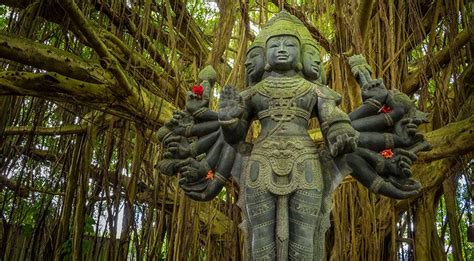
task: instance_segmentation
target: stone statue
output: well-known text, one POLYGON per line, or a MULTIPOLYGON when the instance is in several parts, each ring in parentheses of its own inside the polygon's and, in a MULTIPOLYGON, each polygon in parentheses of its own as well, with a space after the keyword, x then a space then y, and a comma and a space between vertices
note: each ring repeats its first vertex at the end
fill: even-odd
POLYGON ((325 85, 325 77, 318 45, 300 20, 283 10, 271 19, 262 29, 248 50, 245 63, 247 88, 240 93, 231 86, 224 86, 220 96, 220 107, 217 113, 209 109, 209 97, 217 75, 211 67, 206 67, 199 76, 202 83, 193 87, 186 105, 185 111, 175 112, 172 120, 158 131, 159 138, 166 148, 164 159, 157 164, 160 172, 166 175, 181 173, 180 186, 190 198, 203 201, 213 199, 232 178, 240 185, 239 203, 242 210, 244 222, 240 225, 246 233, 249 260, 320 260, 324 258, 324 235, 329 226, 332 193, 344 175, 350 174, 373 192, 395 198, 405 198, 418 194, 421 185, 411 178, 410 166, 416 158, 415 152, 430 148, 417 131, 417 126, 426 120, 426 115, 416 110, 413 102, 404 94, 388 91, 381 80, 371 80, 370 68, 361 56, 353 56, 349 61, 354 74, 362 89, 364 104, 348 115, 337 107, 341 100, 340 95, 325 85), (326 147, 319 150, 308 134, 308 122, 313 116, 319 120, 326 147), (255 144, 246 143, 245 139, 250 123, 254 120, 260 121, 261 131, 255 144))

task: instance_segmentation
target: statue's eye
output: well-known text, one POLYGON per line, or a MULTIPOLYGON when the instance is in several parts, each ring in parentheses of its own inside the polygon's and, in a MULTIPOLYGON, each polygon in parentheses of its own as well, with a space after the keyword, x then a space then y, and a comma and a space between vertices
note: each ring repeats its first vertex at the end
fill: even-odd
POLYGON ((277 48, 279 45, 276 43, 272 43, 271 45, 270 43, 270 48, 277 48))

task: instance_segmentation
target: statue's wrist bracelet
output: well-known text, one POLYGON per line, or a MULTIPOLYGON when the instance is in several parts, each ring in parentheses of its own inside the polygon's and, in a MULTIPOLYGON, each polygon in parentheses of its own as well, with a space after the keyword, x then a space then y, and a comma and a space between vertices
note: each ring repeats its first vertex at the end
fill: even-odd
POLYGON ((383 135, 384 137, 385 147, 388 148, 394 148, 394 139, 392 134, 388 133, 384 133, 383 135))
POLYGON ((378 111, 382 106, 382 104, 378 101, 376 99, 370 98, 365 101, 364 100, 364 104, 366 104, 373 108, 374 109, 378 111))
POLYGON ((190 144, 190 153, 191 157, 195 157, 197 156, 196 143, 198 142, 194 142, 190 144))
POLYGON ((202 108, 201 108, 197 110, 193 113, 192 114, 193 117, 196 118, 197 118, 206 111, 209 109, 205 107, 204 107, 202 108))
POLYGON ((174 133, 171 131, 169 132, 165 135, 164 136, 161 142, 164 143, 166 140, 167 139, 174 133))
POLYGON ((386 124, 388 125, 386 126, 393 126, 394 124, 394 122, 392 118, 389 114, 390 113, 384 113, 383 116, 384 114, 384 119, 386 124))
POLYGON ((186 125, 185 132, 184 136, 187 137, 191 137, 192 135, 192 129, 194 125, 192 124, 191 124, 187 126, 186 125))
POLYGON ((378 158, 375 163, 376 167, 375 165, 376 172, 380 174, 383 173, 383 172, 385 168, 385 159, 381 158, 378 158))
POLYGON ((216 171, 215 173, 214 171, 214 177, 218 179, 221 183, 225 184, 229 183, 230 180, 222 175, 222 174, 216 171))
POLYGON ((238 125, 239 119, 237 118, 232 118, 234 119, 226 120, 219 120, 220 125, 226 128, 233 128, 238 125))
POLYGON ((385 181, 384 179, 379 176, 376 176, 376 177, 373 181, 369 188, 369 190, 375 193, 377 193, 380 189, 385 181))

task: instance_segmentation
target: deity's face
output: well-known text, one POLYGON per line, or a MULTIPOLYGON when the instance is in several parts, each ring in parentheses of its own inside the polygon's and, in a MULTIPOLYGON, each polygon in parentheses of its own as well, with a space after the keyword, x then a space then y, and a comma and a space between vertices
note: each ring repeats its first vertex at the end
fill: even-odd
POLYGON ((320 53, 319 52, 317 48, 311 45, 307 44, 302 46, 302 55, 303 73, 307 79, 311 81, 316 80, 320 77, 321 63, 320 53))
POLYGON ((256 47, 251 50, 247 55, 245 63, 245 67, 247 78, 247 84, 251 85, 260 81, 262 76, 263 76, 264 71, 265 57, 264 48, 262 47, 256 47))
POLYGON ((284 71, 295 70, 299 61, 300 49, 300 45, 299 41, 296 37, 288 35, 278 36, 272 37, 267 41, 266 46, 266 59, 272 70, 277 71, 284 71))

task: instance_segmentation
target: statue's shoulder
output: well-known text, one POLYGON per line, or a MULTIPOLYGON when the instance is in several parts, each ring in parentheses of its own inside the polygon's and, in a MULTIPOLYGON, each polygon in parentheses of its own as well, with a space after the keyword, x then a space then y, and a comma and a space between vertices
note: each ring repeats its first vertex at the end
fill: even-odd
POLYGON ((315 83, 311 82, 313 83, 311 83, 314 89, 318 96, 319 97, 326 99, 335 100, 337 105, 339 105, 340 104, 342 100, 342 96, 337 92, 333 90, 328 86, 317 82, 315 83))
POLYGON ((257 84, 247 88, 240 92, 240 96, 245 100, 249 99, 257 93, 257 86, 261 85, 261 82, 257 83, 257 84))

